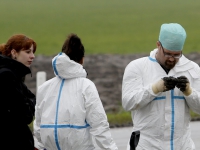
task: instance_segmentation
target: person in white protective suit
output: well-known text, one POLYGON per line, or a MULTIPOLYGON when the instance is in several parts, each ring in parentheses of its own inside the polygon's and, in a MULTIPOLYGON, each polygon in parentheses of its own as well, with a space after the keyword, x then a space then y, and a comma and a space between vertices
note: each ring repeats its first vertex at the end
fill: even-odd
POLYGON ((111 135, 108 120, 97 90, 93 82, 86 78, 87 74, 82 65, 84 56, 84 47, 81 42, 81 39, 75 34, 70 34, 67 38, 63 45, 61 54, 60 53, 52 59, 52 64, 55 75, 55 77, 45 82, 38 88, 36 100, 36 110, 35 114, 34 127, 35 149, 42 150, 94 150, 97 143, 97 145, 103 150, 118 150, 118 149, 111 135), (94 140, 96 144, 94 144, 94 140))
MULTIPOLYGON (((133 123, 133 131, 140 131, 140 138, 136 150, 195 150, 195 146, 191 138, 190 124, 190 110, 200 114, 200 68, 196 63, 186 58, 182 53, 183 48, 186 37, 185 29, 179 23, 166 23, 161 25, 159 37, 159 41, 157 41, 157 48, 150 52, 150 56, 137 59, 129 63, 125 69, 122 86, 122 102, 123 108, 127 111, 131 111, 133 123)), ((127 150, 130 149, 128 143, 127 150)))

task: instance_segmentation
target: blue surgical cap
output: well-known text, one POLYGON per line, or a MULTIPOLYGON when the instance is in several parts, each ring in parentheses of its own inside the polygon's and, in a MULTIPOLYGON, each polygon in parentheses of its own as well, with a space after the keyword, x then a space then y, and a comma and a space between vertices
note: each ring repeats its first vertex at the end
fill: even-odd
POLYGON ((161 27, 159 36, 159 40, 164 48, 168 50, 175 51, 182 51, 186 37, 186 32, 184 28, 179 24, 175 23, 171 23, 167 24, 162 24, 161 27))

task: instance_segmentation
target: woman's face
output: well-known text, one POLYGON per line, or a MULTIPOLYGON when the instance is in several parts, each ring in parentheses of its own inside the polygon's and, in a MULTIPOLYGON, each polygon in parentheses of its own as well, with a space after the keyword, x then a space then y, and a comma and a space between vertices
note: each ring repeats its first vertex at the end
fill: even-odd
POLYGON ((29 49, 25 50, 22 50, 18 52, 15 51, 15 53, 13 57, 14 59, 24 64, 25 66, 30 67, 30 66, 32 63, 35 57, 33 49, 33 44, 29 49))

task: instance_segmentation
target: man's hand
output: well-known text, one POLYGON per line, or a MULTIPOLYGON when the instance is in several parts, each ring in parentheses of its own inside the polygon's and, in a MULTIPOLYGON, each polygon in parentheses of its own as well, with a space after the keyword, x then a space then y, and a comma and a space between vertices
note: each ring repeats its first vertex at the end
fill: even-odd
POLYGON ((165 77, 161 79, 157 82, 152 85, 152 89, 155 94, 158 94, 160 92, 164 92, 169 90, 174 89, 177 83, 177 79, 171 76, 169 77, 165 77))
POLYGON ((186 78, 188 77, 183 76, 177 77, 177 81, 178 79, 176 87, 180 89, 180 91, 182 91, 184 95, 189 96, 192 92, 192 90, 190 86, 189 80, 186 78))
POLYGON ((173 89, 174 89, 177 83, 177 78, 171 76, 169 77, 165 77, 163 78, 164 82, 164 84, 166 87, 166 91, 173 89))

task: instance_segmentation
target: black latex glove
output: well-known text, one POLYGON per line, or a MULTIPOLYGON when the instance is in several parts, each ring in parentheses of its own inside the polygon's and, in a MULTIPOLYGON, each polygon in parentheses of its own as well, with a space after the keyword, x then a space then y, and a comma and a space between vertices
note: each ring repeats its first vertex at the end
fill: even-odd
POLYGON ((162 78, 164 82, 164 84, 166 88, 165 92, 166 91, 176 88, 175 87, 177 83, 177 78, 170 76, 171 77, 166 77, 162 78))
POLYGON ((189 83, 189 79, 188 81, 187 77, 183 76, 179 76, 181 77, 177 77, 177 83, 176 87, 180 89, 180 91, 185 92, 186 91, 187 83, 189 83))

